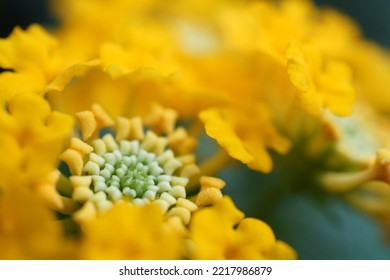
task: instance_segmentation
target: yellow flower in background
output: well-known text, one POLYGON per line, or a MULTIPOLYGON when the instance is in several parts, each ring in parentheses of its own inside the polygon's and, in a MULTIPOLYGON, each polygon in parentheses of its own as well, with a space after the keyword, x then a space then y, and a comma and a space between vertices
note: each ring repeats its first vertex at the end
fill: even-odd
MULTIPOLYGON (((289 79, 297 91, 296 95, 298 103, 308 114, 318 117, 324 108, 329 108, 334 114, 346 116, 352 112, 352 106, 356 93, 352 70, 347 63, 348 50, 356 43, 361 44, 353 25, 346 19, 331 11, 317 9, 310 1, 279 1, 275 2, 263 1, 255 1, 251 3, 236 3, 236 5, 223 5, 215 12, 209 12, 216 21, 210 21, 210 29, 215 28, 220 32, 215 35, 220 51, 233 50, 235 57, 237 52, 262 54, 262 58, 249 62, 252 68, 258 67, 264 71, 271 71, 276 74, 270 75, 272 80, 279 75, 274 66, 268 66, 270 60, 282 67, 286 67, 287 77, 282 77, 277 82, 286 83, 289 79), (335 36, 329 31, 334 29, 335 36)), ((265 85, 257 87, 263 92, 256 94, 262 97, 269 96, 268 81, 265 81, 265 85)), ((241 87, 241 94, 248 94, 248 87, 241 87)), ((291 92, 286 90, 281 100, 285 99, 291 92)), ((267 76, 267 72, 257 78, 262 79, 267 76)), ((256 85, 256 80, 251 80, 250 86, 256 85)), ((213 56, 217 56, 214 52, 210 52, 213 56)), ((242 65, 237 64, 237 69, 242 65)), ((278 94, 273 92, 272 96, 278 94)))
MULTIPOLYGON (((266 79, 262 89, 259 85, 257 95, 263 98, 271 99, 280 94, 280 89, 284 91, 280 98, 278 106, 287 106, 283 102, 288 96, 295 93, 281 85, 290 81, 297 91, 296 96, 298 103, 309 115, 319 117, 324 108, 328 108, 334 113, 340 115, 347 115, 351 113, 356 90, 352 78, 352 71, 346 63, 344 57, 348 52, 346 47, 358 42, 351 24, 344 18, 328 16, 332 12, 319 10, 309 1, 279 1, 275 2, 263 1, 255 1, 250 3, 232 6, 227 5, 220 8, 220 12, 215 15, 217 19, 216 25, 221 31, 219 40, 222 50, 226 48, 245 53, 255 53, 260 57, 257 61, 251 60, 251 67, 257 67, 263 71, 258 79, 263 80, 271 70, 274 74, 268 80, 280 76, 277 82, 281 88, 270 88, 266 79), (284 70, 289 76, 284 76, 275 70, 276 65, 287 68, 284 70), (326 33, 323 31, 334 28, 336 32, 334 37, 331 32, 326 33), (335 22, 340 23, 336 30, 335 22), (339 44, 328 44, 335 41, 339 44), (340 42, 343 38, 347 42, 340 42), (306 47, 310 42, 310 49, 306 47), (330 28, 325 30, 324 25, 330 28)), ((249 94, 243 88, 241 94, 249 94)), ((255 85, 254 79, 249 85, 255 85)))

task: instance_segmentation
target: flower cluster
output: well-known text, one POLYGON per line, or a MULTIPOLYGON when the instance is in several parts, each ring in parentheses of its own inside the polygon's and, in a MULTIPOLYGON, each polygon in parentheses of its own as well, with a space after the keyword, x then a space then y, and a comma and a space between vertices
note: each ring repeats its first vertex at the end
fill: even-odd
POLYGON ((249 169, 267 175, 276 169, 287 170, 284 183, 286 192, 294 192, 296 181, 305 179, 312 190, 337 196, 371 214, 390 232, 390 195, 388 118, 390 99, 384 81, 390 74, 390 56, 378 46, 365 40, 351 20, 332 9, 320 9, 306 0, 254 1, 215 0, 139 1, 53 0, 53 9, 59 19, 59 25, 50 29, 34 24, 23 30, 17 26, 7 38, 0 39, 0 156, 0 258, 15 259, 297 259, 297 252, 286 243, 276 239, 273 229, 260 219, 249 217, 235 205, 235 196, 225 194, 225 184, 238 195, 246 196, 239 185, 221 178, 220 171, 229 166, 237 173, 249 169), (314 173, 294 168, 296 164, 309 166, 316 162, 314 173))

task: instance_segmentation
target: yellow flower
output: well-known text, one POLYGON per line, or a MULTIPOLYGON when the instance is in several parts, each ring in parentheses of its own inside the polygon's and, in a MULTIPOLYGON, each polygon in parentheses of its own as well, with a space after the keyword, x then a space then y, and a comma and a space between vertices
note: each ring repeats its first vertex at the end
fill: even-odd
POLYGON ((271 148, 281 153, 287 152, 290 145, 289 141, 280 135, 278 133, 273 126, 267 108, 262 106, 255 107, 251 106, 246 109, 242 108, 234 108, 230 107, 222 108, 213 108, 202 111, 199 116, 205 125, 205 129, 208 135, 216 140, 233 158, 237 159, 246 164, 251 168, 264 172, 270 172, 272 168, 272 160, 266 148, 271 148))
POLYGON ((343 168, 330 172, 323 171, 320 182, 323 188, 332 193, 341 193, 347 199, 345 200, 378 220, 388 235, 389 231, 389 183, 387 171, 389 158, 388 108, 390 103, 387 84, 382 82, 390 75, 390 63, 388 51, 374 43, 364 40, 359 29, 347 18, 334 11, 327 10, 323 15, 323 23, 316 28, 317 34, 314 39, 316 45, 318 45, 326 56, 339 59, 349 64, 353 74, 354 83, 359 93, 353 114, 345 118, 325 115, 336 134, 335 151, 334 159, 339 160, 339 164, 344 162, 343 168), (337 158, 340 154, 347 157, 341 160, 337 158))
MULTIPOLYGON (((62 153, 61 158, 69 167, 71 175, 69 179, 72 190, 72 200, 78 203, 82 207, 73 214, 73 218, 80 223, 88 221, 106 212, 116 204, 125 202, 140 206, 151 203, 157 204, 168 217, 179 217, 184 224, 188 224, 192 212, 196 210, 197 206, 186 198, 186 186, 191 178, 199 174, 199 169, 195 163, 195 157, 191 154, 196 145, 196 141, 187 135, 183 128, 174 128, 177 115, 174 111, 156 107, 152 115, 144 120, 158 132, 167 136, 159 136, 152 130, 144 131, 142 118, 138 117, 131 118, 119 117, 115 123, 115 139, 112 133, 105 133, 100 129, 113 127, 114 122, 100 105, 94 104, 90 110, 80 112, 76 114, 84 142, 75 137, 71 139, 70 146, 62 153)), ((58 211, 65 211, 61 207, 58 211)))
POLYGON ((156 205, 150 204, 143 207, 136 207, 125 203, 119 204, 96 220, 92 221, 84 226, 84 236, 81 251, 81 258, 86 259, 171 259, 177 259, 181 257, 181 233, 170 229, 164 220, 161 209, 156 205))
MULTIPOLYGON (((149 116, 144 117, 145 122, 162 136, 158 136, 151 130, 144 132, 140 117, 129 118, 119 117, 115 123, 115 137, 109 133, 105 134, 102 128, 113 127, 114 122, 99 105, 93 104, 90 111, 83 111, 76 114, 84 142, 76 138, 72 138, 69 148, 61 155, 61 159, 66 162, 70 169, 71 199, 78 203, 69 208, 57 209, 58 211, 71 214, 73 219, 81 225, 81 258, 94 259, 174 259, 192 256, 185 252, 186 245, 185 238, 187 231, 186 226, 191 220, 193 215, 198 212, 198 208, 215 204, 216 215, 221 215, 228 218, 222 220, 231 222, 231 227, 238 223, 237 216, 241 217, 241 213, 232 204, 226 205, 220 203, 222 196, 221 190, 225 184, 221 179, 203 176, 199 178, 200 190, 192 200, 187 199, 185 186, 198 171, 191 152, 194 147, 193 139, 187 136, 182 128, 175 129, 174 126, 177 115, 173 111, 156 105, 149 116), (236 214, 230 217, 233 210, 236 214), (113 238, 112 232, 117 232, 113 238)), ((256 220, 246 219, 240 222, 236 238, 239 253, 231 257, 240 258, 293 258, 294 254, 288 246, 274 240, 267 226, 263 230, 263 223, 256 220), (259 246, 254 248, 257 253, 249 252, 250 244, 256 244, 255 239, 259 241, 259 246), (254 237, 259 233, 266 234, 266 241, 254 237), (263 242, 275 244, 269 246, 263 242), (255 230, 248 229, 254 226, 255 230)), ((205 223, 214 222, 207 217, 203 217, 205 223)), ((189 234, 193 236, 190 228, 189 234)))
POLYGON ((273 233, 269 226, 257 219, 251 218, 244 218, 244 214, 236 208, 230 198, 226 196, 209 208, 203 208, 195 213, 190 225, 190 238, 191 242, 190 249, 190 257, 196 259, 296 259, 296 253, 286 244, 280 241, 276 241, 273 233))
MULTIPOLYGON (((0 184, 26 186, 33 189, 44 199, 48 207, 68 217, 80 236, 81 258, 112 258, 169 259, 182 257, 184 235, 193 216, 199 217, 191 222, 189 235, 195 248, 193 258, 295 258, 295 253, 284 243, 276 241, 271 229, 261 221, 244 217, 227 198, 221 200, 224 183, 216 178, 200 177, 193 153, 196 142, 183 128, 175 128, 176 117, 186 117, 193 125, 191 134, 196 136, 197 114, 204 123, 207 134, 213 138, 234 158, 259 171, 270 172, 273 164, 268 149, 286 154, 291 142, 280 134, 279 112, 292 107, 283 103, 291 93, 291 86, 284 71, 284 47, 293 39, 300 41, 307 35, 308 16, 316 12, 308 2, 295 6, 286 0, 280 5, 233 4, 229 1, 217 1, 205 6, 206 1, 140 2, 116 0, 108 5, 103 1, 61 1, 64 22, 53 37, 35 24, 24 32, 17 28, 9 38, 0 41, 0 65, 7 70, 0 75, 0 98, 5 104, 0 116, 0 151, 9 153, 14 160, 9 164, 0 162, 0 184), (251 47, 252 39, 240 37, 241 26, 254 25, 259 6, 271 20, 274 29, 267 30, 264 23, 245 34, 256 34, 255 46, 251 47), (69 135, 72 120, 68 116, 52 111, 44 100, 35 92, 45 96, 53 109, 76 116, 80 125, 64 152, 63 146, 69 135), (63 166, 59 168, 64 174, 54 171, 59 157, 68 165, 70 176, 63 166), (230 20, 238 14, 245 22, 236 29, 230 20), (157 106, 152 107, 153 114, 148 114, 152 104, 156 102, 179 112, 157 106), (198 210, 198 208, 216 204, 209 208, 198 210), (220 241, 214 233, 224 236, 220 241)), ((348 81, 350 76, 343 64, 326 61, 324 72, 318 65, 318 56, 311 57, 303 50, 288 52, 288 70, 292 83, 298 90, 299 99, 305 110, 314 115, 326 107, 338 114, 347 114, 352 99, 348 81), (340 91, 346 92, 343 104, 336 103, 333 94, 340 91), (306 100, 302 80, 308 80, 310 95, 306 100)))
MULTIPOLYGON (((201 177, 199 181, 201 186, 193 202, 186 198, 185 186, 191 177, 198 173, 191 152, 195 143, 179 128, 175 130, 174 125, 177 115, 171 110, 155 106, 151 114, 144 117, 145 122, 162 136, 157 135, 151 131, 144 132, 140 117, 129 118, 119 117, 115 123, 115 134, 103 133, 102 128, 113 127, 114 122, 100 106, 93 104, 90 111, 83 111, 76 114, 84 142, 76 138, 72 138, 69 148, 60 156, 68 165, 70 170, 71 199, 80 205, 57 210, 65 213, 69 210, 74 220, 81 224, 81 258, 94 259, 168 259, 185 257, 199 258, 184 252, 187 247, 185 240, 186 226, 201 207, 217 204, 223 206, 215 206, 216 214, 227 218, 222 221, 229 221, 231 228, 242 219, 241 213, 232 204, 224 206, 219 202, 222 197, 221 189, 226 185, 222 180, 210 177, 201 177), (131 160, 136 160, 136 169, 132 169, 131 160), (113 239, 112 232, 118 232, 113 239)), ((234 258, 295 258, 292 250, 282 242, 276 242, 270 229, 258 220, 244 219, 239 225, 235 239, 238 243, 231 246, 239 253, 226 256, 234 258), (260 233, 265 234, 266 240, 255 237, 260 233)), ((188 235, 197 234, 197 227, 190 227, 188 235)), ((205 223, 214 222, 209 217, 197 218, 205 223)), ((226 250, 223 245, 217 250, 226 250)))
MULTIPOLYGON (((347 59, 351 48, 362 41, 358 39, 358 30, 347 18, 332 11, 318 9, 309 1, 256 1, 252 3, 220 8, 221 12, 213 14, 217 19, 217 27, 221 29, 222 37, 219 41, 222 46, 240 52, 257 52, 269 57, 276 63, 285 66, 289 79, 297 91, 296 96, 299 105, 310 115, 318 117, 325 107, 335 114, 345 116, 351 113, 356 90, 352 78, 351 60, 347 59)), ((288 99, 289 89, 284 88, 284 97, 288 99)), ((271 67, 268 71, 275 71, 271 67)))

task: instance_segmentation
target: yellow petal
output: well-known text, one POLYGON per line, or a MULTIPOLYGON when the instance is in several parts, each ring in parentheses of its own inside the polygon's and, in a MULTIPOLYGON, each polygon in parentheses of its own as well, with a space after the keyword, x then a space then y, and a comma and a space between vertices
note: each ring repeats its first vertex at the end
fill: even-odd
POLYGON ((209 109, 202 111, 199 115, 200 119, 202 120, 205 126, 206 131, 209 136, 213 138, 234 158, 239 160, 244 163, 248 163, 253 161, 253 156, 251 156, 245 148, 242 142, 235 132, 233 128, 227 121, 223 120, 216 109, 209 109))
POLYGON ((289 245, 282 241, 277 240, 274 245, 270 251, 266 254, 267 258, 271 259, 272 260, 293 260, 297 259, 297 254, 293 248, 289 245))
POLYGON ((267 253, 273 246, 275 242, 275 237, 273 232, 271 228, 267 224, 260 220, 252 218, 244 218, 240 223, 236 231, 243 236, 239 237, 245 239, 244 241, 259 250, 263 253, 267 253))
POLYGON ((287 65, 287 72, 290 80, 293 85, 300 91, 306 92, 310 89, 309 75, 307 67, 301 47, 295 43, 290 43, 287 47, 286 51, 287 65))

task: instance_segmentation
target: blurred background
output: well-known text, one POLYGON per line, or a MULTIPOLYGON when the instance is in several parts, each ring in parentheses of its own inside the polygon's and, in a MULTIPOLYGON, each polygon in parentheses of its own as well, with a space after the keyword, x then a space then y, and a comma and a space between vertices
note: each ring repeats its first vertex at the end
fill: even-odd
POLYGON ((35 0, 31 1, 27 0, 0 0, 0 36, 5 37, 11 32, 14 26, 18 25, 24 28, 35 21, 46 25, 55 23, 54 19, 50 17, 49 12, 47 5, 48 1, 46 0, 35 0))
MULTIPOLYGON (((275 185, 283 185, 283 171, 277 170, 266 176, 243 168, 239 173, 226 170, 219 175, 229 181, 230 186, 235 185, 235 189, 227 187, 226 192, 234 197, 239 208, 245 211, 248 216, 256 216, 266 221, 274 230, 278 239, 282 239, 293 246, 297 250, 300 259, 390 259, 390 245, 384 239, 378 225, 367 216, 357 211, 336 197, 318 195, 309 191, 302 191, 290 194, 282 194, 283 190, 275 189, 275 185), (270 200, 270 195, 276 195, 278 199, 274 201, 270 200)), ((388 28, 390 21, 390 1, 382 0, 365 1, 347 0, 342 1, 332 0, 316 0, 317 4, 321 6, 332 6, 354 18, 363 31, 366 38, 376 41, 386 47, 390 47, 390 32, 388 28)), ((16 25, 26 28, 30 23, 37 22, 47 26, 56 24, 55 20, 49 14, 46 0, 0 0, 0 37, 6 37, 16 25)))
MULTIPOLYGON (((374 0, 370 1, 358 0, 345 0, 341 1, 337 0, 314 0, 321 6, 329 6, 334 7, 343 12, 353 17, 362 29, 366 37, 387 46, 390 46, 390 32, 388 29, 390 22, 389 16, 390 8, 390 1, 386 0, 374 0)), ((15 25, 19 25, 25 27, 34 22, 38 22, 44 24, 51 24, 55 23, 55 19, 50 16, 47 5, 48 0, 0 0, 0 37, 7 36, 15 25)))

